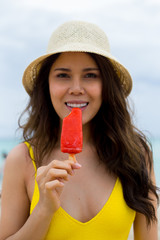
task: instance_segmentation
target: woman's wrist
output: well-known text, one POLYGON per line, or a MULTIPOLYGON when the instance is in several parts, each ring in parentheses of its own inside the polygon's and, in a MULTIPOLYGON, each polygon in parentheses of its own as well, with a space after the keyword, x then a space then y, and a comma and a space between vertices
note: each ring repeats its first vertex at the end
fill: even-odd
POLYGON ((38 203, 33 211, 37 211, 37 213, 36 213, 38 218, 44 219, 48 220, 46 219, 52 219, 53 215, 54 215, 55 211, 52 211, 54 210, 45 205, 40 203, 38 203))

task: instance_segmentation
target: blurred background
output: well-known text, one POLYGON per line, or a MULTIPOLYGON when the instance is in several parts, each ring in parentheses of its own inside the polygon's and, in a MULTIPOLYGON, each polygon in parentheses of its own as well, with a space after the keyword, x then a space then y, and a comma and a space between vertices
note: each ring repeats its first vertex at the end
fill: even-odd
POLYGON ((82 0, 78 1, 72 0, 60 0, 56 1, 52 0, 1 0, 0 5, 0 155, 0 170, 4 165, 5 154, 18 142, 21 137, 21 132, 16 132, 18 119, 20 114, 25 107, 28 100, 27 94, 23 88, 21 81, 24 70, 31 61, 45 53, 50 35, 58 26, 66 21, 75 20, 89 21, 98 25, 105 31, 109 39, 112 54, 128 69, 133 79, 133 90, 129 98, 134 112, 133 118, 136 125, 139 128, 147 135, 153 144, 153 149, 157 182, 160 186, 160 178, 159 174, 160 164, 160 129, 159 125, 160 119, 160 54, 160 0, 109 0, 82 0))

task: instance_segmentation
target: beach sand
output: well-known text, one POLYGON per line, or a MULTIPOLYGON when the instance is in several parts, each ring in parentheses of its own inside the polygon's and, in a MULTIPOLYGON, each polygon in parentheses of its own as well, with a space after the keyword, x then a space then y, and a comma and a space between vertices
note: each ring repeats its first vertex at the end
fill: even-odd
MULTIPOLYGON (((158 212, 158 240, 160 240, 160 207, 159 205, 158 212)), ((133 235, 133 229, 132 227, 129 235, 128 240, 134 240, 133 235)), ((0 216, 1 214, 1 207, 0 209, 0 216)), ((0 201, 0 206, 1 204, 1 199, 0 201)))

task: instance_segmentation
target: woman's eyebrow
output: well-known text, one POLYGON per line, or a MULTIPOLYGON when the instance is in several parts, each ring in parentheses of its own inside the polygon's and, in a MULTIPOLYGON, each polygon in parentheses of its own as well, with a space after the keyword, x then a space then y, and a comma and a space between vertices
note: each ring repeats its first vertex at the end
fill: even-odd
POLYGON ((95 68, 89 67, 91 68, 87 68, 83 69, 83 72, 88 71, 95 71, 93 70, 99 71, 99 68, 95 68))
MULTIPOLYGON (((90 71, 96 71, 94 70, 99 71, 99 68, 96 68, 92 67, 94 68, 90 67, 89 68, 85 68, 82 70, 83 72, 90 71)), ((67 68, 57 68, 53 70, 56 71, 62 71, 71 72, 71 69, 67 68)))
POLYGON ((70 72, 71 70, 67 68, 57 68, 53 70, 56 71, 65 71, 70 72))

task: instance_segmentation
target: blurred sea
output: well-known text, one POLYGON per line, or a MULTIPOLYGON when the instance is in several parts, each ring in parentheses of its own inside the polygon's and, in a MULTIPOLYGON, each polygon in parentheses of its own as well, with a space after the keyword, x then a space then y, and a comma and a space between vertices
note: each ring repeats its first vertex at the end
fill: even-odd
MULTIPOLYGON (((0 191, 1 189, 3 174, 3 170, 5 162, 5 158, 6 154, 8 154, 11 149, 19 143, 19 140, 13 139, 0 139, 0 191)), ((158 138, 156 139, 150 140, 152 144, 153 152, 154 166, 156 178, 157 186, 160 187, 160 138, 158 138)))

